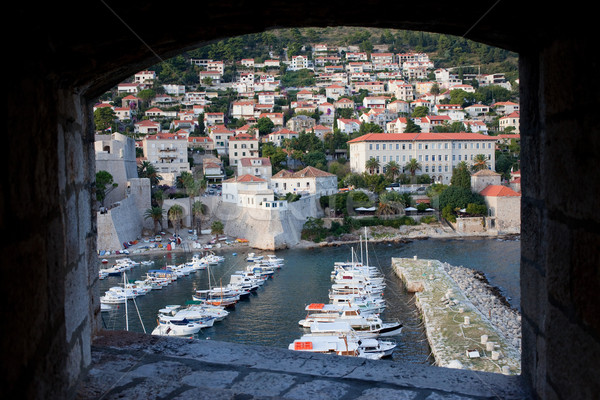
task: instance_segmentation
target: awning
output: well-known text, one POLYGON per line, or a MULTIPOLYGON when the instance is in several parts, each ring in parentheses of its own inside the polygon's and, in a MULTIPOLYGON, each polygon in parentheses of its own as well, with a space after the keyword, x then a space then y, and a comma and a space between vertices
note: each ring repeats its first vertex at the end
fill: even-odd
POLYGON ((355 208, 355 211, 376 211, 376 207, 371 207, 367 208, 363 207, 358 207, 360 208, 355 208))

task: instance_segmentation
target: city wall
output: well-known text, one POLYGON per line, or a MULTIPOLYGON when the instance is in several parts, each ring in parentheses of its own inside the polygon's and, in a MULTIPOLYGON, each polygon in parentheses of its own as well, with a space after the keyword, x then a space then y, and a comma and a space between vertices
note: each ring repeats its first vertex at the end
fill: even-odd
POLYGON ((215 212, 217 217, 225 223, 224 234, 249 240, 249 246, 257 249, 272 250, 290 247, 300 242, 301 231, 307 217, 316 217, 323 214, 319 206, 315 196, 309 196, 288 204, 287 210, 279 211, 258 208, 240 207, 231 203, 221 202, 215 212))

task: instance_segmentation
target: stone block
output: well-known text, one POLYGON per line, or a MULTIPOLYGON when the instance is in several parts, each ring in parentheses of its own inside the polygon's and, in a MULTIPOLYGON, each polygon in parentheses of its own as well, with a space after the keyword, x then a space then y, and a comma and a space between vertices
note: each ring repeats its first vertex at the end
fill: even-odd
POLYGON ((284 398, 300 400, 335 400, 343 398, 349 390, 350 386, 340 382, 320 380, 315 380, 301 384, 295 386, 283 395, 284 398))
POLYGON ((285 391, 295 384, 295 379, 293 375, 283 374, 284 373, 261 372, 251 372, 240 381, 238 381, 231 386, 231 390, 257 396, 280 396, 285 391))

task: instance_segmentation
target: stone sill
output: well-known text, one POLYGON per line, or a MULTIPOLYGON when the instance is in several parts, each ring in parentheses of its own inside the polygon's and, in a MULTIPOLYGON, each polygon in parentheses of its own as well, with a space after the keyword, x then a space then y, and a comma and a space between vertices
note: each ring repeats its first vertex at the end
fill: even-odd
POLYGON ((92 345, 92 363, 79 388, 77 399, 83 400, 99 398, 200 398, 207 399, 238 398, 241 394, 244 398, 341 399, 457 399, 527 399, 520 377, 491 373, 450 369, 425 365, 297 352, 282 349, 205 340, 192 340, 154 336, 122 331, 100 331, 92 345))

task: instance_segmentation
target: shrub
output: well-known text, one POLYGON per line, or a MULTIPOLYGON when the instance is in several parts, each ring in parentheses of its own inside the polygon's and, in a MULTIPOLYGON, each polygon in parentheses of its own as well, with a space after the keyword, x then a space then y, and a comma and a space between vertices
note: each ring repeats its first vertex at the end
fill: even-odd
POLYGON ((420 221, 421 223, 426 224, 430 224, 438 222, 438 220, 436 216, 432 215, 428 216, 426 216, 421 218, 420 221))

